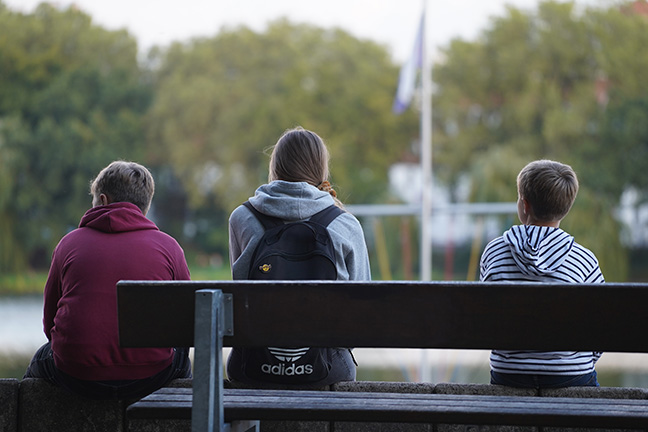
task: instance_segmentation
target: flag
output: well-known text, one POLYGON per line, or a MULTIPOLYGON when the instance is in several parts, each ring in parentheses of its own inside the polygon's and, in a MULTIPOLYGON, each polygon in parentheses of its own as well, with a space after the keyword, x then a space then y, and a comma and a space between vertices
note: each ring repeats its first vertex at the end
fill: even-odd
POLYGON ((396 114, 402 113, 409 106, 415 90, 417 74, 418 70, 422 67, 424 28, 424 14, 422 14, 414 45, 412 52, 408 60, 401 68, 396 96, 393 105, 392 111, 396 114))

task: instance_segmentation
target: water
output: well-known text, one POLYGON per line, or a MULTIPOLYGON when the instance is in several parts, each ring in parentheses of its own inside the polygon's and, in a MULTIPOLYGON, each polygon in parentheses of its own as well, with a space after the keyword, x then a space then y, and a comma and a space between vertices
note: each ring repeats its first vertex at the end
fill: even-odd
POLYGON ((42 320, 42 313, 43 303, 42 296, 22 296, 0 297, 0 354, 5 355, 31 355, 39 347, 47 341, 43 331, 42 320))

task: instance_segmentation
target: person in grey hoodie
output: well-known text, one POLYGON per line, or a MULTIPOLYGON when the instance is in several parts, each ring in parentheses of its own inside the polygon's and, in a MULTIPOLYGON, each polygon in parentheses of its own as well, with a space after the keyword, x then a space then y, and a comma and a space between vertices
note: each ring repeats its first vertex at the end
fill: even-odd
MULTIPOLYGON (((278 140, 272 151, 269 168, 269 183, 260 186, 248 201, 259 212, 289 222, 306 220, 322 210, 332 205, 342 206, 328 180, 329 175, 328 164, 329 154, 323 140, 313 132, 298 127, 286 131, 278 140)), ((368 254, 363 231, 359 222, 351 213, 343 212, 328 225, 327 229, 333 243, 338 280, 371 280, 368 254)), ((252 212, 242 204, 231 213, 229 221, 229 251, 233 279, 248 279, 252 256, 264 232, 264 228, 252 212)), ((350 350, 342 348, 329 348, 330 372, 325 380, 311 385, 323 386, 342 381, 353 381, 356 375, 355 366, 350 350)), ((242 351, 234 347, 228 359, 227 370, 229 380, 257 384, 246 376, 242 351)))
MULTIPOLYGON (((574 237, 559 228, 560 223, 570 210, 577 194, 579 185, 576 174, 570 166, 555 161, 539 160, 527 164, 517 177, 518 200, 518 216, 522 224, 513 226, 487 245, 482 255, 480 265, 480 280, 495 282, 555 282, 578 283, 603 283, 604 279, 596 257, 592 252, 574 241, 574 237)), ((515 351, 493 350, 490 355, 491 383, 516 387, 546 388, 576 386, 599 386, 594 365, 602 353, 598 352, 558 351, 547 352, 537 351, 515 351)))

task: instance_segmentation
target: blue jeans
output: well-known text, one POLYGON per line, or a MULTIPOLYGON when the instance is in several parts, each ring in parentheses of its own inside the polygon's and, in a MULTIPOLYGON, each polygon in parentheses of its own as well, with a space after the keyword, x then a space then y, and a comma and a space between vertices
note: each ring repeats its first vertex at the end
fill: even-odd
POLYGON ((191 378, 191 362, 188 356, 189 348, 175 348, 172 364, 160 372, 148 378, 131 380, 92 381, 79 379, 66 374, 55 366, 50 341, 37 350, 26 371, 24 378, 43 378, 54 384, 64 388, 74 393, 90 399, 139 399, 157 390, 167 384, 170 380, 178 378, 191 378))
POLYGON ((580 386, 586 386, 599 387, 596 371, 588 374, 580 375, 550 375, 528 374, 518 374, 498 373, 491 370, 491 384, 504 385, 504 386, 524 388, 554 388, 580 386))

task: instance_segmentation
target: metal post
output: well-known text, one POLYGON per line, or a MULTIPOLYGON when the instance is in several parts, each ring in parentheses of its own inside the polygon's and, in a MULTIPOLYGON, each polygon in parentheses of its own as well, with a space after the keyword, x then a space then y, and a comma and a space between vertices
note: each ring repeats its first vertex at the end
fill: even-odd
POLYGON ((422 35, 421 99, 421 116, 420 120, 421 134, 421 160, 422 182, 421 225, 421 281, 429 281, 432 277, 432 239, 430 233, 430 226, 432 206, 431 202, 433 185, 432 162, 432 139, 431 66, 429 62, 427 34, 427 2, 424 0, 423 4, 422 21, 423 30, 422 35))
MULTIPOLYGON (((421 227, 421 254, 420 258, 421 272, 421 281, 430 281, 432 277, 432 239, 430 234, 431 222, 433 183, 432 152, 432 112, 431 67, 428 54, 429 47, 427 33, 427 0, 423 0, 423 9, 422 24, 423 28, 422 45, 421 90, 421 158, 422 180, 421 227)), ((423 350, 421 355, 420 376, 420 382, 430 382, 431 378, 428 362, 427 351, 423 350)))
POLYGON ((223 293, 219 290, 197 290, 195 300, 195 327, 194 344, 195 348, 194 361, 192 423, 192 432, 222 432, 224 427, 223 392, 222 343, 224 322, 223 317, 223 293))

